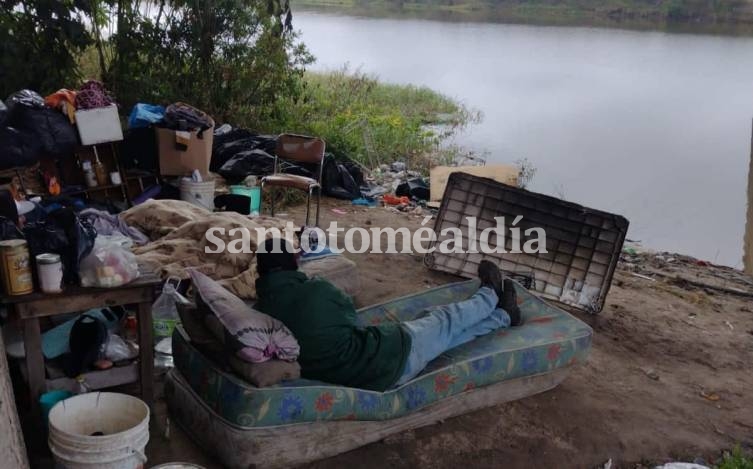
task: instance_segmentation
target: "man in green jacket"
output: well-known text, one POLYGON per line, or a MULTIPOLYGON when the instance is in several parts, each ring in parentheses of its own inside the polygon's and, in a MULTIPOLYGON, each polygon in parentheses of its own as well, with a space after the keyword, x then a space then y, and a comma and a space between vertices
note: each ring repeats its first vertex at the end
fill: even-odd
POLYGON ((353 387, 382 391, 407 382, 419 374, 428 363, 445 351, 499 328, 514 326, 520 322, 520 314, 511 280, 503 280, 498 268, 490 262, 483 260, 478 270, 482 286, 470 299, 429 309, 412 321, 371 326, 357 326, 357 313, 351 298, 324 279, 308 277, 298 270, 296 256, 288 243, 279 239, 270 239, 265 242, 264 251, 257 252, 257 309, 283 322, 295 336, 301 348, 299 362, 305 378, 353 387))

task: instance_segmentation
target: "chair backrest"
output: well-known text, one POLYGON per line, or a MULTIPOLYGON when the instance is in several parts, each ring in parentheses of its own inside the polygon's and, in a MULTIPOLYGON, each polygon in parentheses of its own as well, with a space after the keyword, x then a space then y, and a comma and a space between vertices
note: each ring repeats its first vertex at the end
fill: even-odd
POLYGON ((321 164, 324 157, 325 149, 325 143, 321 138, 315 137, 291 134, 282 134, 278 136, 276 147, 276 156, 292 161, 306 163, 321 164))

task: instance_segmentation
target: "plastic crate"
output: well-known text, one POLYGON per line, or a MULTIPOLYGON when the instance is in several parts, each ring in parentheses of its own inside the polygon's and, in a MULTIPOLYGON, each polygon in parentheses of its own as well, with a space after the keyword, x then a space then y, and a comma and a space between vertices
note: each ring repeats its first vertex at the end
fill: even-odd
MULTIPOLYGON (((424 257, 425 265, 430 269, 471 278, 476 277, 479 263, 484 259, 492 260, 505 272, 518 279, 528 279, 532 290, 543 296, 591 313, 602 311, 630 222, 622 216, 593 209, 465 173, 455 173, 450 176, 435 224, 436 240, 429 245, 436 250, 424 257), (478 244, 480 231, 497 224, 496 217, 505 217, 504 253, 467 252, 472 239, 478 244), (514 243, 511 229, 517 216, 524 217, 513 226, 520 228, 521 238, 519 244, 521 249, 529 238, 523 235, 528 228, 541 227, 546 235, 546 253, 513 253, 514 243), (463 253, 438 251, 440 244, 453 236, 442 236, 441 231, 453 227, 459 228, 463 235, 463 253), (469 229, 469 217, 475 217, 477 228, 475 233, 469 229)), ((489 246, 497 251, 495 236, 491 236, 489 246)))

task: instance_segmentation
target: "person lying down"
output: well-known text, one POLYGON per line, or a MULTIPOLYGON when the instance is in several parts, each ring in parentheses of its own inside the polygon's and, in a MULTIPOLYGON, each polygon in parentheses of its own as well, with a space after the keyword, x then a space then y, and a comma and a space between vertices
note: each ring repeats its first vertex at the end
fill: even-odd
POLYGON ((282 239, 266 239, 264 252, 257 252, 257 309, 283 322, 299 341, 301 373, 304 378, 352 387, 381 391, 404 384, 418 375, 428 363, 446 351, 495 330, 519 325, 521 317, 512 280, 504 279, 496 265, 486 260, 479 263, 478 274, 481 284, 478 291, 467 300, 430 308, 422 312, 414 320, 365 327, 356 324, 357 312, 351 298, 326 280, 319 278, 309 278, 298 270, 297 259, 290 244, 282 239))

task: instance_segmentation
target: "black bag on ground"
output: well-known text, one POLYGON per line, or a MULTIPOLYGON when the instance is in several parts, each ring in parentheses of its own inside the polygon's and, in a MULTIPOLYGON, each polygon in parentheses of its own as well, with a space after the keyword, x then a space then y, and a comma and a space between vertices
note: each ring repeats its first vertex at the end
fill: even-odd
POLYGON ((330 154, 325 156, 322 172, 322 189, 324 194, 328 196, 341 199, 352 200, 361 197, 360 186, 363 182, 363 177, 360 169, 352 162, 346 162, 340 163, 330 154), (346 164, 356 171, 355 177, 346 164), (357 181, 356 176, 361 182, 361 184, 357 181))
POLYGON ((406 196, 414 199, 423 200, 428 200, 430 196, 430 190, 424 179, 420 178, 413 178, 397 186, 395 193, 399 197, 406 196))

